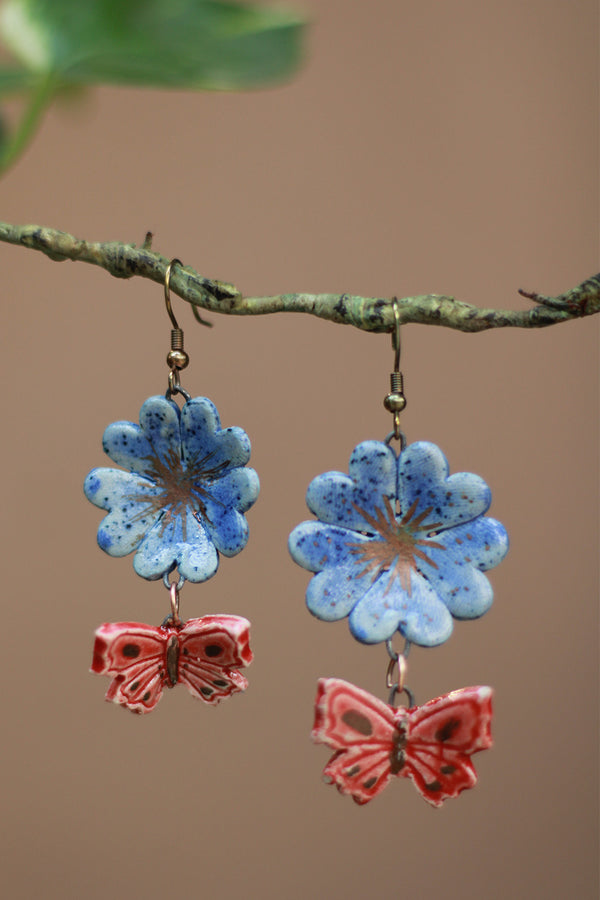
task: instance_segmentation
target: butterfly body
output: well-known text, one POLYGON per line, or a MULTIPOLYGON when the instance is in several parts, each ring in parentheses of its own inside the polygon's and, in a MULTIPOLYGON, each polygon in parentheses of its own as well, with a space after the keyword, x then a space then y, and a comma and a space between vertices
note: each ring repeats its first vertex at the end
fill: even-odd
POLYGON ((164 690, 183 683, 193 695, 214 706, 222 699, 247 687, 247 679, 237 670, 251 663, 252 655, 249 645, 249 621, 239 616, 214 615, 191 620, 176 625, 167 624, 156 627, 136 622, 105 623, 97 629, 91 671, 113 677, 105 696, 107 700, 115 702, 137 713, 150 712, 157 704, 164 690))
POLYGON ((312 738, 318 743, 323 743, 336 751, 324 771, 325 780, 335 784, 341 793, 350 795, 359 804, 366 803, 383 790, 393 775, 409 777, 426 801, 439 807, 445 799, 457 796, 463 790, 474 786, 477 776, 470 758, 471 754, 491 746, 491 689, 486 687, 468 687, 429 701, 423 707, 395 708, 384 703, 362 689, 339 679, 332 678, 319 681, 312 738))
POLYGON ((391 774, 399 774, 406 763, 406 755, 405 750, 407 743, 407 731, 404 723, 395 722, 394 732, 392 736, 392 750, 389 757, 391 774))

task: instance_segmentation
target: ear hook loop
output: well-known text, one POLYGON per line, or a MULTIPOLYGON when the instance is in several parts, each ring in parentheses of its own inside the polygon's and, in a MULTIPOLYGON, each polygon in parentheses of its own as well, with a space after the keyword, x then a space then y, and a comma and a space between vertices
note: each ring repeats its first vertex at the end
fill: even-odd
POLYGON ((394 328, 392 332, 392 345, 394 352, 394 370, 390 375, 390 391, 384 399, 384 407, 393 414, 394 429, 386 440, 387 444, 393 438, 400 442, 402 450, 406 443, 405 437, 400 428, 400 413, 405 409, 407 402, 404 395, 403 380, 403 375, 400 369, 401 346, 400 329, 400 318, 399 307, 397 298, 393 298, 392 305, 394 316, 394 328))
POLYGON ((183 264, 179 259, 175 258, 170 261, 165 272, 164 291, 166 309, 172 324, 171 335, 171 349, 168 354, 166 360, 169 367, 168 388, 166 396, 169 400, 174 394, 181 393, 187 402, 192 398, 181 386, 179 372, 189 365, 189 357, 184 348, 184 332, 179 326, 172 309, 170 294, 170 281, 172 269, 175 264, 183 268, 183 264))
POLYGON ((164 291, 166 308, 174 330, 182 333, 173 312, 170 297, 170 281, 172 269, 174 265, 178 265, 183 268, 183 263, 177 258, 173 258, 169 263, 165 271, 164 284, 164 291))

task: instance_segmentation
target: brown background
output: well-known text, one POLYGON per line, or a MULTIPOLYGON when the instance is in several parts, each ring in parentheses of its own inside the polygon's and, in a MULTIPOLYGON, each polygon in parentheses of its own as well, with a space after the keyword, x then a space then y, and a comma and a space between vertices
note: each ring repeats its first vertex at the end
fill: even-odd
MULTIPOLYGON (((470 336, 421 325, 403 329, 403 361, 409 405, 403 421, 409 440, 430 439, 442 446, 453 469, 480 472, 495 492, 492 513, 508 526, 513 548, 493 577, 496 605, 480 622, 459 624, 447 645, 411 655, 410 684, 421 701, 465 684, 488 683, 496 687, 495 749, 478 757, 479 787, 436 812, 401 779, 362 809, 319 781, 328 751, 309 742, 316 678, 336 674, 382 695, 386 651, 351 641, 345 622, 327 626, 308 615, 302 599, 309 576, 286 555, 286 534, 307 515, 303 497, 311 477, 330 468, 344 470, 356 442, 385 436, 391 423, 381 405, 392 357, 389 339, 303 317, 278 315, 255 320, 214 316, 213 332, 200 328, 176 297, 192 361, 183 381, 192 393, 213 398, 225 424, 246 427, 262 483, 247 549, 206 585, 185 587, 183 613, 236 612, 252 619, 255 656, 248 692, 211 711, 180 690, 169 692, 153 715, 141 719, 102 701, 108 681, 88 675, 93 629, 104 620, 160 621, 167 611, 166 591, 135 576, 130 559, 110 560, 94 543, 100 512, 84 500, 80 484, 89 468, 105 463, 100 441, 107 422, 136 418, 143 399, 165 389, 169 326, 159 286, 140 280, 118 281, 87 265, 56 264, 33 252, 1 245, 3 288, 3 623, 1 635, 2 879, 9 898, 209 897, 230 898, 534 898, 596 898, 597 698, 597 322, 585 320, 540 331, 505 330, 470 336)), ((155 232, 155 247, 253 295, 299 290, 352 292, 373 297, 437 291, 485 306, 524 308, 518 286, 557 294, 598 271, 597 6, 593 0, 419 0, 301 0, 314 19, 307 65, 290 86, 248 95, 176 94, 106 89, 92 92, 86 104, 50 112, 34 145, 0 187, 2 219, 51 225, 92 240, 141 241, 147 228, 155 232)))

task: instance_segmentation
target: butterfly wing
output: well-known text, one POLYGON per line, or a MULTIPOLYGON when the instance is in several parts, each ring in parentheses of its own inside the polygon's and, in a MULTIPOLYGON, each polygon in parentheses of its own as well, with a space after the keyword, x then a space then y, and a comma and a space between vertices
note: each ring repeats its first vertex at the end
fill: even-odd
POLYGON ((179 633, 179 654, 178 681, 184 684, 193 695, 210 704, 216 705, 220 700, 232 694, 246 689, 248 681, 237 669, 249 665, 253 658, 249 643, 249 632, 250 624, 245 618, 225 615, 210 615, 200 618, 188 620, 179 633))
POLYGON ((323 774, 325 780, 336 785, 340 793, 351 795, 357 803, 364 804, 380 793, 390 780, 392 767, 391 760, 394 749, 395 722, 393 709, 367 692, 341 679, 319 679, 315 710, 315 721, 311 736, 315 742, 324 744, 337 751, 325 768, 323 774))
POLYGON ((165 629, 135 622, 104 623, 96 630, 91 672, 113 676, 106 695, 106 700, 115 702, 137 713, 145 713, 154 709, 160 699, 164 685, 167 681, 166 664, 166 650, 168 634, 165 629))
POLYGON ((477 776, 470 755, 478 751, 489 748, 492 744, 490 727, 492 714, 491 702, 492 690, 488 687, 470 687, 455 691, 430 701, 423 706, 409 711, 407 743, 405 750, 405 765, 398 774, 410 777, 423 797, 434 806, 441 806, 444 800, 458 795, 461 791, 474 786, 477 780, 477 776))

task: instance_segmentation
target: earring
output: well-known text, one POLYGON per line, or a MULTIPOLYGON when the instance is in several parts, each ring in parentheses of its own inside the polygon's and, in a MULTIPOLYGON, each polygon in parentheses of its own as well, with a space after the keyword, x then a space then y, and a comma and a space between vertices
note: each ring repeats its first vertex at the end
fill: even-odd
POLYGON ((364 644, 384 643, 388 654, 386 685, 390 692, 386 703, 340 678, 319 679, 312 739, 336 751, 324 771, 324 779, 362 805, 380 793, 394 775, 409 777, 426 801, 435 806, 475 784, 477 778, 470 755, 491 746, 491 688, 469 686, 417 706, 405 682, 410 645, 433 647, 446 642, 453 629, 453 620, 476 619, 488 611, 494 595, 484 572, 498 564, 509 549, 505 527, 485 514, 491 504, 491 492, 482 478, 470 473, 449 474, 448 464, 440 449, 427 441, 408 445, 400 427, 400 413, 406 406, 400 362, 400 320, 398 304, 394 299, 395 326, 392 341, 395 356, 390 391, 383 403, 393 416, 394 428, 383 442, 369 440, 357 445, 350 458, 349 473, 329 472, 316 477, 307 490, 307 506, 318 519, 299 524, 290 534, 289 547, 293 561, 313 573, 306 595, 308 608, 317 618, 329 622, 348 617, 352 637, 364 644), (395 651, 392 640, 397 631, 405 641, 402 652, 395 651), (396 706, 401 695, 405 695, 406 706, 396 706))
POLYGON ((162 580, 169 593, 170 613, 158 627, 136 622, 104 623, 96 632, 91 671, 112 678, 105 698, 140 714, 153 710, 165 689, 183 683, 194 696, 212 705, 247 687, 247 679, 238 671, 252 661, 249 639, 249 621, 236 615, 207 615, 184 622, 179 617, 180 594, 185 582, 202 583, 216 574, 220 554, 232 558, 247 544, 248 528, 244 514, 258 497, 259 483, 256 472, 248 467, 251 445, 245 432, 236 426, 222 429, 218 413, 211 400, 203 397, 192 398, 180 384, 180 372, 190 360, 183 348, 183 333, 173 314, 170 298, 170 279, 173 266, 183 264, 174 258, 166 269, 164 287, 166 308, 172 323, 167 395, 151 397, 142 405, 138 424, 122 421, 111 423, 104 432, 103 449, 120 468, 94 468, 85 479, 84 490, 87 499, 108 512, 98 528, 98 545, 111 556, 121 557, 135 551, 133 566, 138 575, 150 581, 162 580), (184 399, 181 409, 174 399, 178 394, 184 399))

